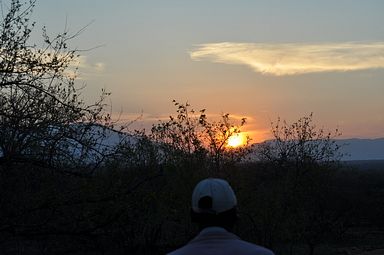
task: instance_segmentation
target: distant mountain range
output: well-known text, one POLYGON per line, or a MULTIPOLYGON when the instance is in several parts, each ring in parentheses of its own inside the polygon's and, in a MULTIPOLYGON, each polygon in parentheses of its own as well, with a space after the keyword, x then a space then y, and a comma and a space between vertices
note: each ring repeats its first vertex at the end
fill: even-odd
MULTIPOLYGON (((339 139, 335 140, 340 147, 340 152, 344 155, 340 160, 347 161, 353 161, 376 160, 384 160, 384 138, 370 139, 363 139, 354 138, 350 139, 339 139)), ((98 145, 98 149, 105 149, 112 148, 118 144, 123 140, 127 141, 129 143, 134 144, 137 142, 137 138, 133 135, 128 134, 107 129, 104 137, 100 140, 98 145)), ((92 133, 97 137, 99 132, 101 134, 103 129, 96 124, 92 133)), ((0 157, 2 156, 2 152, 0 148, 0 157)))
MULTIPOLYGON (((353 138, 349 139, 338 139, 334 140, 339 147, 339 153, 342 154, 341 161, 370 161, 379 160, 384 161, 384 138, 370 139, 366 139, 353 138)), ((252 145, 256 147, 263 143, 256 143, 252 145)), ((264 142, 273 142, 273 140, 268 140, 264 142)))
MULTIPOLYGON (((340 147, 340 151, 343 155, 342 160, 344 161, 367 160, 384 160, 384 138, 370 139, 363 139, 353 138, 351 139, 337 139, 336 142, 340 147)), ((106 145, 113 145, 117 144, 124 135, 124 133, 116 132, 111 132, 111 134, 107 135, 103 143, 106 145)), ((135 140, 133 136, 128 135, 130 141, 134 143, 135 140)))
POLYGON ((359 139, 355 138, 353 139, 344 139, 336 140, 337 144, 341 146, 340 150, 344 155, 341 160, 384 160, 384 138, 370 139, 359 139))

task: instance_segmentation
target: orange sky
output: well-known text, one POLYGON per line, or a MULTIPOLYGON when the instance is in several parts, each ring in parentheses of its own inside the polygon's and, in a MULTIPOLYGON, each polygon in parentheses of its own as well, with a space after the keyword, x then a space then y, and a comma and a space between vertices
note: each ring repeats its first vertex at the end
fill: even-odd
POLYGON ((383 1, 375 0, 306 1, 302 0, 283 1, 273 0, 249 1, 228 1, 224 0, 202 1, 167 0, 163 1, 147 0, 143 1, 59 0, 39 0, 34 15, 38 27, 46 25, 49 32, 62 31, 66 25, 72 33, 91 23, 82 34, 73 40, 72 47, 80 49, 97 48, 82 52, 79 84, 87 86, 83 93, 85 99, 90 102, 96 100, 102 88, 111 92, 110 103, 115 117, 121 110, 128 122, 143 113, 143 118, 135 124, 139 127, 147 127, 174 112, 172 101, 188 102, 196 109, 207 109, 207 113, 215 116, 225 113, 248 118, 246 129, 256 142, 270 137, 270 122, 279 118, 292 122, 313 112, 315 124, 331 131, 338 127, 345 137, 376 138, 384 136, 384 28, 383 1))

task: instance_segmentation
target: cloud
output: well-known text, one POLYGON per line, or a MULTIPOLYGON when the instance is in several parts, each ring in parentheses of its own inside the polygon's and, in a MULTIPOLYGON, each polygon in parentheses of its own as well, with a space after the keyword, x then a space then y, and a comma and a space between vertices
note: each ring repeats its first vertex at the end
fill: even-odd
POLYGON ((76 79, 81 80, 85 80, 91 77, 96 77, 94 76, 102 75, 105 70, 105 64, 101 62, 90 62, 86 56, 80 56, 75 58, 69 67, 66 71, 67 75, 70 77, 76 77, 76 79))
POLYGON ((242 43, 224 42, 222 43, 211 43, 198 45, 190 54, 191 59, 197 61, 209 61, 217 63, 249 65, 256 72, 278 76, 322 72, 350 71, 379 68, 384 68, 384 42, 370 43, 331 43, 309 44, 293 43, 277 44, 255 43, 242 43))
MULTIPOLYGON (((60 63, 67 63, 68 65, 63 72, 64 75, 69 78, 74 78, 82 80, 88 77, 92 77, 97 75, 101 75, 105 70, 105 64, 102 62, 92 62, 85 56, 80 56, 74 55, 72 59, 68 57, 72 54, 69 52, 56 52, 51 49, 46 49, 35 48, 26 50, 22 49, 15 54, 21 56, 14 64, 14 71, 22 73, 29 72, 35 73, 36 72, 41 72, 41 65, 50 65, 56 61, 60 63), (40 65, 34 65, 31 69, 31 65, 25 63, 23 56, 31 56, 34 55, 34 59, 38 61, 40 65)), ((5 48, 0 47, 0 60, 8 55, 5 48)))
POLYGON ((79 56, 78 58, 74 60, 73 65, 74 66, 79 68, 82 72, 89 73, 98 73, 103 72, 105 68, 105 64, 101 62, 96 62, 94 63, 90 62, 86 56, 79 56))

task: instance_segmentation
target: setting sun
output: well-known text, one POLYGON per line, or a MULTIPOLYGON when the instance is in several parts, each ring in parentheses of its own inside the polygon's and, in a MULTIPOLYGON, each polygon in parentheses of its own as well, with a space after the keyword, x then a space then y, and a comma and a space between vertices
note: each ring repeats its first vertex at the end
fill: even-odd
POLYGON ((228 142, 227 143, 228 147, 230 147, 235 148, 246 144, 247 139, 245 135, 242 133, 236 133, 238 134, 234 134, 228 138, 228 142))

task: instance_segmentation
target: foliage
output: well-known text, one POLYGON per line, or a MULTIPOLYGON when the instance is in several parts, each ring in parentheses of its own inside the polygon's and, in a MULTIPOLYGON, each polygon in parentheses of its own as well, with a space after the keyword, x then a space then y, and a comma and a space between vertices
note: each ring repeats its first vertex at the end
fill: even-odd
POLYGON ((102 133, 94 132, 93 124, 109 119, 103 112, 105 106, 103 102, 108 93, 103 90, 99 101, 91 105, 87 105, 80 97, 81 89, 75 85, 77 66, 79 59, 78 51, 69 48, 69 41, 78 35, 72 35, 65 31, 53 37, 48 36, 47 30, 43 27, 43 34, 44 44, 38 46, 30 41, 32 31, 36 24, 29 19, 35 4, 34 0, 24 3, 18 0, 12 0, 7 13, 0 24, 0 153, 0 163, 21 162, 27 161, 42 165, 52 166, 64 163, 68 166, 72 166, 77 162, 84 162, 91 154, 95 157, 101 158, 100 152, 94 151, 102 133))
POLYGON ((240 161, 248 154, 248 147, 250 140, 248 136, 246 143, 238 148, 230 148, 228 145, 228 139, 233 135, 239 134, 246 121, 244 117, 239 124, 234 124, 229 114, 223 114, 218 121, 210 121, 207 116, 205 108, 195 113, 188 103, 184 104, 180 104, 174 100, 173 102, 177 109, 177 116, 170 116, 169 121, 162 121, 152 127, 150 139, 162 146, 165 155, 165 160, 175 160, 175 158, 170 159, 170 155, 174 156, 178 155, 177 161, 180 159, 189 161, 198 160, 200 164, 204 162, 208 163, 207 168, 211 170, 217 174, 224 165, 229 165, 240 161))
POLYGON ((199 118, 203 118, 205 109, 200 111, 200 116, 196 115, 194 110, 189 108, 189 104, 182 105, 177 102, 173 101, 177 109, 176 112, 178 116, 170 116, 168 121, 160 121, 157 125, 153 125, 149 138, 156 143, 163 147, 165 154, 165 160, 172 160, 166 156, 172 155, 168 151, 175 155, 183 156, 184 154, 189 155, 196 155, 200 154, 204 155, 206 153, 203 142, 201 138, 201 127, 199 122, 199 118))
POLYGON ((272 126, 272 133, 275 139, 255 148, 259 162, 242 162, 250 147, 230 148, 227 143, 230 136, 240 133, 245 123, 245 118, 238 123, 233 122, 228 114, 224 114, 216 121, 210 121, 204 110, 195 112, 189 105, 175 102, 176 115, 153 126, 150 134, 142 130, 130 136, 111 129, 110 116, 104 114, 104 98, 108 94, 103 92, 99 101, 92 105, 85 104, 80 97, 81 90, 75 85, 77 52, 67 46, 73 36, 65 32, 51 38, 43 28, 44 45, 36 46, 29 41, 34 24, 29 21, 35 1, 24 2, 11 0, 9 10, 1 22, 0 43, 0 254, 163 254, 185 244, 197 233, 189 218, 190 198, 194 185, 203 178, 214 175, 225 176, 234 188, 239 202, 240 219, 236 233, 243 238, 273 248, 277 254, 301 254, 297 248, 306 243, 313 255, 314 248, 324 243, 343 243, 349 228, 353 228, 351 241, 361 240, 361 230, 383 233, 384 176, 382 167, 376 171, 360 171, 347 168, 339 170, 338 149, 333 140, 340 132, 328 133, 312 124, 312 115, 302 118, 292 124, 279 121, 272 126), (112 132, 120 139, 117 146, 108 147, 102 141, 112 132))
POLYGON ((325 132, 323 128, 318 128, 313 123, 313 116, 312 112, 309 116, 303 117, 293 124, 289 124, 279 119, 276 123, 271 123, 272 128, 273 140, 262 143, 257 150, 257 155, 259 160, 273 162, 280 166, 289 163, 293 164, 305 171, 304 165, 312 165, 318 163, 322 164, 336 162, 341 158, 339 148, 334 139, 342 134, 337 129, 333 132, 325 132))
MULTIPOLYGON (((337 191, 332 184, 332 180, 339 166, 340 155, 338 146, 335 142, 334 138, 340 135, 339 131, 327 132, 313 124, 313 114, 303 117, 291 125, 279 119, 276 124, 272 123, 272 132, 274 140, 263 142, 256 150, 256 154, 266 169, 274 171, 276 178, 269 184, 275 187, 274 202, 269 205, 273 212, 269 218, 266 214, 263 218, 273 226, 279 226, 283 230, 286 240, 292 243, 299 242, 306 242, 310 248, 310 254, 313 254, 316 245, 331 237, 331 233, 337 235, 336 226, 341 226, 345 218, 345 208, 340 211, 337 207, 341 200, 336 203, 330 202, 337 199, 337 191)), ((272 226, 268 231, 275 231, 272 226)))

